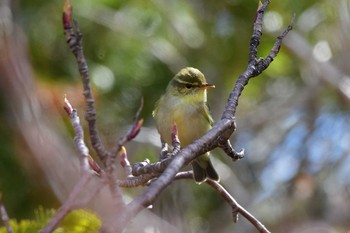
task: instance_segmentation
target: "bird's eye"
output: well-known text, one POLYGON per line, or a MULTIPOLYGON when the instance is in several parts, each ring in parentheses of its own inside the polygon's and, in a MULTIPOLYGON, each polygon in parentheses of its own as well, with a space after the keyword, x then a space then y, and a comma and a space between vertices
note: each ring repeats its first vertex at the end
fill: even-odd
POLYGON ((184 86, 188 89, 192 88, 192 85, 191 84, 187 84, 184 86))

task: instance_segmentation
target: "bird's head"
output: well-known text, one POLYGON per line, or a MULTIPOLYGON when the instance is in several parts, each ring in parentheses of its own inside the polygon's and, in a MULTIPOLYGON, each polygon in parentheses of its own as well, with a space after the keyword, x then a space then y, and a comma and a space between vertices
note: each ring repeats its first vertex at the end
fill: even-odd
POLYGON ((180 96, 192 98, 195 97, 206 97, 206 90, 210 88, 215 88, 215 85, 209 84, 206 81, 204 74, 197 69, 190 67, 188 67, 181 70, 174 77, 170 82, 167 88, 167 92, 170 93, 175 96, 180 96))

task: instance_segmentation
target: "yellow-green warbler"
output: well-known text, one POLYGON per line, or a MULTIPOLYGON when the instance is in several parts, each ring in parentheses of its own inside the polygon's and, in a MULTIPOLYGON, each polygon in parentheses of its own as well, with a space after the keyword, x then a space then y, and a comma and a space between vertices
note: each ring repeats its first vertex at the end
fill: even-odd
MULTIPOLYGON (((204 75, 197 69, 190 67, 188 67, 181 70, 168 84, 165 94, 159 99, 153 112, 157 127, 163 141, 171 145, 172 143, 172 128, 175 122, 178 130, 178 135, 182 147, 184 147, 205 134, 212 127, 213 121, 207 105, 207 88, 213 88, 216 86, 207 83, 204 75)), ((208 178, 219 182, 219 177, 212 164, 209 157, 209 151, 195 159, 192 164, 195 182, 202 183, 208 178)))

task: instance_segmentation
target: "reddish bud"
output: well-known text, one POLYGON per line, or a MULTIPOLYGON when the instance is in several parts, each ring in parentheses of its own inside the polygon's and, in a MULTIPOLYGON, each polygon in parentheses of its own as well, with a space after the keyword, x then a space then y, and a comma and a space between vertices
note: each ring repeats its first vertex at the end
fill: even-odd
POLYGON ((66 95, 64 95, 64 104, 63 108, 64 108, 68 115, 71 115, 72 111, 73 113, 73 108, 72 106, 66 97, 66 95))
POLYGON ((258 11, 262 8, 263 4, 261 1, 261 0, 258 1, 258 6, 257 11, 258 11))
POLYGON ((63 22, 65 30, 66 28, 70 28, 71 27, 72 17, 72 7, 69 0, 65 0, 64 6, 63 9, 63 22))
POLYGON ((172 135, 173 137, 178 135, 178 131, 176 123, 174 121, 172 131, 172 135))
POLYGON ((140 120, 136 122, 130 132, 127 136, 127 140, 129 141, 136 137, 140 131, 143 124, 143 121, 145 120, 141 119, 140 120))
POLYGON ((127 166, 130 166, 130 163, 127 156, 126 148, 123 146, 122 145, 121 149, 118 154, 120 158, 120 164, 123 168, 127 166))
POLYGON ((95 162, 91 156, 89 156, 88 163, 89 161, 90 168, 94 171, 99 175, 100 175, 102 170, 101 169, 99 165, 95 162))
POLYGON ((172 132, 171 136, 172 134, 172 143, 174 147, 179 147, 180 145, 180 141, 178 135, 178 131, 176 123, 174 121, 173 125, 172 132))

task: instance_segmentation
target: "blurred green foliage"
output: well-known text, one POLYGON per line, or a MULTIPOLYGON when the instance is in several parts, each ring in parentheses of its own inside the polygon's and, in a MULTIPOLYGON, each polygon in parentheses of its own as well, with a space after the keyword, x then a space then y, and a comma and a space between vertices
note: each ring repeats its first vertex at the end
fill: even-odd
MULTIPOLYGON (((52 231, 55 233, 63 232, 76 233, 93 233, 97 232, 101 226, 100 220, 92 213, 85 210, 75 210, 66 215, 65 217, 56 230, 52 231)), ((49 221, 54 215, 56 211, 52 209, 45 209, 42 207, 40 207, 34 211, 34 220, 10 220, 10 224, 12 229, 14 233, 36 233, 40 231, 49 221)), ((0 233, 8 233, 5 227, 0 228, 0 233)))

